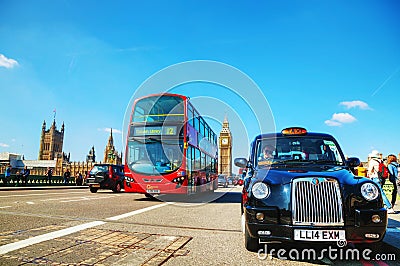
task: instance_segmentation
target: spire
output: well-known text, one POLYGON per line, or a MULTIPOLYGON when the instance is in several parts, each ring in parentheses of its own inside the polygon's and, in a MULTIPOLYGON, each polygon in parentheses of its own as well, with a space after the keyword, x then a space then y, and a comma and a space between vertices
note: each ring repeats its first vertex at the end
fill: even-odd
POLYGON ((57 129, 56 128, 56 122, 54 118, 51 128, 57 129))
POLYGON ((227 116, 227 114, 225 114, 225 116, 224 121, 222 125, 222 129, 220 133, 225 133, 230 134, 229 124, 227 116))
POLYGON ((46 124, 45 119, 42 125, 42 131, 45 131, 46 129, 46 124))
POLYGON ((109 147, 113 147, 114 145, 113 146, 113 141, 112 128, 111 129, 110 135, 108 141, 108 145, 109 147))
POLYGON ((229 128, 229 124, 227 116, 227 115, 226 113, 224 119, 223 124, 223 128, 229 128))
POLYGON ((225 123, 229 123, 227 117, 227 113, 225 113, 224 122, 225 123))
POLYGON ((61 133, 64 133, 65 126, 64 125, 64 121, 61 128, 61 133))

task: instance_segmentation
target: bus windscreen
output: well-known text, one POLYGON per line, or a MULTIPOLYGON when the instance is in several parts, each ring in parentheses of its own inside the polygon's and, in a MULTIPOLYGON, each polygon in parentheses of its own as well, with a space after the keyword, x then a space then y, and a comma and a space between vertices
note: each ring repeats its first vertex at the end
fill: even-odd
POLYGON ((131 170, 138 173, 149 175, 165 174, 177 170, 181 166, 183 157, 183 139, 169 139, 169 140, 153 138, 133 138, 128 143, 128 165, 131 170))
POLYGON ((168 120, 169 121, 184 121, 184 101, 179 97, 169 96, 163 95, 165 96, 156 96, 144 98, 136 102, 132 119, 132 122, 160 122, 168 120))

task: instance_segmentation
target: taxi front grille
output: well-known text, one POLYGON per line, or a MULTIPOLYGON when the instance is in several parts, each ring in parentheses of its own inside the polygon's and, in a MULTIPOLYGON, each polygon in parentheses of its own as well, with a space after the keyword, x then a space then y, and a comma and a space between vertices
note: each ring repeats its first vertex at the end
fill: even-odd
POLYGON ((304 225, 327 226, 343 226, 344 224, 342 207, 342 202, 340 192, 340 187, 336 179, 316 177, 314 178, 301 178, 293 180, 292 197, 292 209, 293 225, 304 225))

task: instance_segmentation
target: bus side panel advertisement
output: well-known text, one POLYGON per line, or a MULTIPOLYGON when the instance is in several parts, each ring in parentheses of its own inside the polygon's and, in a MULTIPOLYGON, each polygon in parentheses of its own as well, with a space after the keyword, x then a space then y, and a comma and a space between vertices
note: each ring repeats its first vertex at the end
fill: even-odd
POLYGON ((189 124, 187 124, 187 129, 188 143, 193 146, 197 147, 198 145, 198 134, 195 128, 193 127, 189 124))

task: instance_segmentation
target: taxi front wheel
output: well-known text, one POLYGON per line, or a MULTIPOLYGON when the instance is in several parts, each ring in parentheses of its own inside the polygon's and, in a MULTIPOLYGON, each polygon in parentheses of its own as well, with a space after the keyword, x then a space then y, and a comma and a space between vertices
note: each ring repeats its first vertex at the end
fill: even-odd
POLYGON ((93 187, 90 187, 90 192, 92 193, 96 193, 98 189, 93 187))

